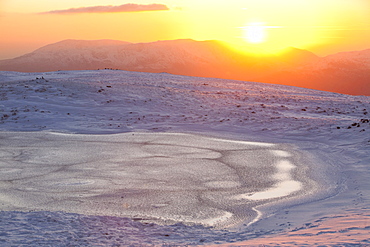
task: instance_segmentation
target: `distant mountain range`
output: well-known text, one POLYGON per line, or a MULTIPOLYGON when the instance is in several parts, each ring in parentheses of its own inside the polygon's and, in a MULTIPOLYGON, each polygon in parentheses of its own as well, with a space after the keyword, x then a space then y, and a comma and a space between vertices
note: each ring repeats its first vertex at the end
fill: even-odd
POLYGON ((370 49, 361 51, 339 53, 324 57, 319 57, 309 51, 293 48, 286 49, 278 55, 264 56, 257 56, 252 54, 238 53, 219 41, 173 40, 148 43, 132 43, 110 40, 96 40, 92 41, 76 40, 65 40, 60 42, 48 45, 38 49, 31 53, 12 59, 0 60, 0 70, 7 71, 32 72, 41 72, 61 70, 86 70, 110 68, 144 72, 164 72, 183 75, 221 78, 272 83, 296 86, 334 92, 357 95, 370 95, 370 49))

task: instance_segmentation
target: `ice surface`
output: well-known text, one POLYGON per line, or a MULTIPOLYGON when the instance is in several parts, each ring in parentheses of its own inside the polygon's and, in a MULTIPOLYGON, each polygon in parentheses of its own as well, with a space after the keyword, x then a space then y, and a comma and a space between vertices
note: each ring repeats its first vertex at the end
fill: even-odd
POLYGON ((273 154, 278 153, 290 154, 288 151, 276 150, 278 144, 232 141, 189 134, 163 133, 130 133, 94 136, 90 135, 60 134, 45 132, 0 132, 0 145, 3 151, 0 155, 2 162, 0 180, 7 185, 1 186, 0 203, 3 210, 48 210, 99 215, 120 216, 145 219, 159 223, 194 223, 219 227, 230 226, 254 220, 255 216, 253 210, 259 204, 248 202, 289 196, 302 188, 301 182, 294 181, 292 170, 297 167, 285 158, 273 154), (264 156, 264 163, 259 166, 255 165, 257 157, 250 154, 257 153, 264 156), (242 204, 239 199, 247 199, 242 204), (273 182, 279 177, 278 184, 273 182), (247 193, 253 196, 243 196, 247 193))
MULTIPOLYGON (((277 168, 277 172, 271 177, 278 181, 273 187, 265 190, 254 193, 242 194, 235 197, 237 199, 260 200, 265 200, 269 199, 282 197, 287 196, 302 189, 302 183, 298 181, 293 180, 290 171, 296 167, 290 161, 282 159, 276 162, 275 167, 277 168)), ((290 154, 285 151, 277 152, 281 150, 273 150, 277 153, 283 153, 288 156, 290 154)))

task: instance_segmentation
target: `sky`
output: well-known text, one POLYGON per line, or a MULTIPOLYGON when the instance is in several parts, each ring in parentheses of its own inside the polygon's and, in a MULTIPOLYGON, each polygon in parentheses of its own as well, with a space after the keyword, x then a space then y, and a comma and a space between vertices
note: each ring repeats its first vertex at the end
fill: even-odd
POLYGON ((370 0, 218 0, 132 0, 128 1, 110 0, 0 0, 0 59, 12 58, 32 51, 42 46, 66 39, 80 39, 84 40, 111 39, 132 42, 153 42, 159 40, 188 39, 201 40, 218 40, 226 42, 236 49, 248 49, 267 53, 290 47, 294 47, 309 50, 321 56, 343 51, 361 50, 370 48, 370 0))

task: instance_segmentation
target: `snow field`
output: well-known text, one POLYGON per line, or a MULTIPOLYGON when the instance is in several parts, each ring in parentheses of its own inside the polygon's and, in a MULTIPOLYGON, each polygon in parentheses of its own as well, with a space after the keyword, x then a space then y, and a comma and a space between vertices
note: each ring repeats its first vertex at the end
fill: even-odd
MULTIPOLYGON (((369 214, 370 185, 369 180, 369 166, 370 125, 369 121, 370 97, 352 96, 284 86, 207 78, 101 70, 97 71, 62 71, 43 73, 0 72, 0 98, 1 162, 2 210, 43 210, 34 212, 1 211, 1 240, 4 247, 25 244, 29 246, 51 245, 55 239, 63 239, 61 246, 77 242, 80 246, 105 245, 164 245, 213 244, 237 242, 236 245, 283 244, 302 246, 314 240, 313 245, 339 245, 368 244, 369 214), (196 161, 209 168, 205 170, 194 166, 194 162, 185 162, 185 167, 194 172, 186 185, 191 191, 204 190, 208 200, 202 204, 210 207, 210 202, 220 202, 212 205, 216 210, 198 210, 196 216, 181 208, 184 197, 189 204, 198 207, 197 198, 188 193, 170 197, 175 203, 171 215, 164 220, 157 219, 170 204, 164 202, 169 195, 149 197, 150 207, 131 207, 144 204, 133 195, 130 202, 122 201, 108 204, 117 212, 122 209, 132 210, 131 219, 118 217, 116 212, 102 217, 99 212, 109 212, 103 202, 115 202, 119 185, 131 186, 132 195, 143 193, 159 183, 155 179, 156 169, 148 169, 153 162, 157 164, 157 173, 167 174, 167 183, 185 174, 173 174, 162 164, 177 164, 180 157, 187 161, 196 161), (127 156, 134 160, 137 155, 146 169, 133 169, 117 172, 127 156), (253 151, 241 150, 216 150, 212 147, 204 149, 205 143, 214 143, 213 139, 228 146, 248 146, 253 151), (239 173, 242 178, 234 179, 233 172, 218 163, 221 156, 225 163, 241 169, 240 164, 248 164, 245 174, 239 173), (199 223, 198 218, 220 228, 237 224, 237 228, 218 230, 196 225, 190 226, 172 223, 179 220, 192 225, 199 223), (97 210, 89 215, 65 213, 66 208, 84 211, 78 207, 85 204, 85 208, 97 210), (278 188, 281 197, 264 200, 265 193, 278 188), (253 185, 256 190, 248 192, 235 190, 244 184, 253 185), (147 142, 146 137, 168 135, 158 143, 156 139, 147 142), (86 207, 89 198, 98 201, 99 207, 86 207), (194 139, 184 146, 178 144, 186 135, 194 139), (152 214, 153 218, 136 217, 139 211, 152 214), (242 200, 229 199, 229 194, 247 197, 242 200), (105 159, 110 161, 109 169, 101 169, 105 159), (297 183, 285 190, 283 184, 297 183), (166 223, 170 225, 162 226, 148 222, 166 223), (168 141, 166 148, 162 148, 164 139, 168 141), (116 179, 125 175, 129 180, 116 179), (138 175, 147 172, 145 179, 138 175), (186 215, 183 219, 175 218, 179 215, 186 215), (65 212, 47 212, 61 209, 65 212), (323 243, 321 239, 328 239, 329 243, 323 243), (228 208, 229 200, 235 203, 228 208), (279 203, 267 204, 277 199, 279 203), (64 200, 71 197, 74 201, 64 200)), ((182 188, 184 184, 179 183, 169 187, 182 188)), ((167 187, 161 183, 160 188, 166 191, 167 187)))

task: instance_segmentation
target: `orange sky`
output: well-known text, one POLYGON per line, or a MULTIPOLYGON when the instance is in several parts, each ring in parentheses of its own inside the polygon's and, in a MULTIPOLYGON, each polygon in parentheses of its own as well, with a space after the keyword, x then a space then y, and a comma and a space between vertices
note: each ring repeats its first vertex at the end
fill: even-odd
POLYGON ((325 55, 341 51, 358 50, 370 48, 370 0, 286 0, 282 1, 274 0, 219 0, 166 0, 158 1, 134 0, 130 1, 104 0, 65 0, 61 1, 39 0, 32 1, 26 0, 0 0, 0 59, 15 57, 34 50, 44 45, 66 39, 112 39, 133 42, 148 42, 160 40, 189 38, 197 40, 219 40, 229 42, 235 47, 240 47, 254 50, 271 52, 291 46, 312 51, 319 55, 325 55))

